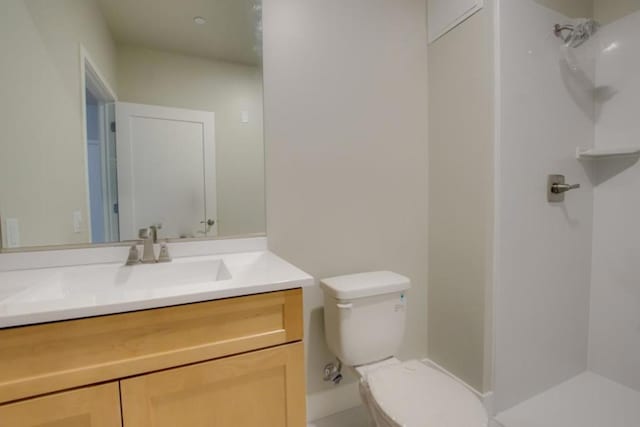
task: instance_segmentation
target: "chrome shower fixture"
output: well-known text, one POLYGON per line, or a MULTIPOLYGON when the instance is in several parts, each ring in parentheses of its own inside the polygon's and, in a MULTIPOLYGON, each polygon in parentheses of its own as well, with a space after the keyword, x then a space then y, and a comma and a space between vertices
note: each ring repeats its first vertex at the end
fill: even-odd
POLYGON ((555 36, 563 40, 566 47, 577 48, 585 42, 599 30, 600 24, 596 21, 592 19, 582 19, 575 24, 567 24, 563 25, 557 24, 554 27, 554 32, 555 36))

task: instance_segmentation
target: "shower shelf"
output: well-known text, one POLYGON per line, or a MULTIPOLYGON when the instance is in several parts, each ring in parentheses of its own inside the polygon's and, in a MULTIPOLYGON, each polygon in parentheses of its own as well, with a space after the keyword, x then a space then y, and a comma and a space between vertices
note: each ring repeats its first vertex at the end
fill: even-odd
POLYGON ((604 148, 596 148, 586 149, 578 147, 576 150, 576 157, 581 160, 593 160, 611 158, 640 156, 640 145, 635 147, 604 148))

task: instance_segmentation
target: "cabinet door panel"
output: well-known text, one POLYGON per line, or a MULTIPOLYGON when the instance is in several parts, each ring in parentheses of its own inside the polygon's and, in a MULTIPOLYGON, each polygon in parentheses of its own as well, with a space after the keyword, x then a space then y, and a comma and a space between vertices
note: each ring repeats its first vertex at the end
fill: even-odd
POLYGON ((0 406, 0 427, 121 427, 121 416, 118 384, 113 382, 108 384, 69 391, 0 406))
POLYGON ((302 342, 269 349, 129 379, 121 381, 124 426, 129 427, 172 427, 181 425, 193 427, 247 427, 251 426, 270 427, 302 427, 306 425, 305 408, 305 395, 302 342))

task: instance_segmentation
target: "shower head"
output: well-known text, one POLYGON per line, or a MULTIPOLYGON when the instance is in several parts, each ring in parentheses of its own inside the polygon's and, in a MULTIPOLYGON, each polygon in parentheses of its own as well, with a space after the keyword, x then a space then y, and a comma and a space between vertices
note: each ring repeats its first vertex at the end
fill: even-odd
POLYGON ((568 24, 564 25, 556 24, 554 28, 554 33, 558 38, 562 39, 566 47, 577 48, 585 42, 599 30, 600 24, 596 21, 592 19, 582 19, 575 24, 568 24))

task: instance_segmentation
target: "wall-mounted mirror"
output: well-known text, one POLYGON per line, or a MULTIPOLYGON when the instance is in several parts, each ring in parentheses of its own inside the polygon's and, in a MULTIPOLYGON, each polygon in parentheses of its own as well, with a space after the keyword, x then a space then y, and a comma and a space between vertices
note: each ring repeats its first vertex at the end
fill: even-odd
POLYGON ((53 245, 118 242, 137 238, 139 229, 159 224, 159 238, 209 238, 265 233, 264 162, 261 55, 261 0, 3 0, 0 6, 0 206, 2 249, 53 245))

